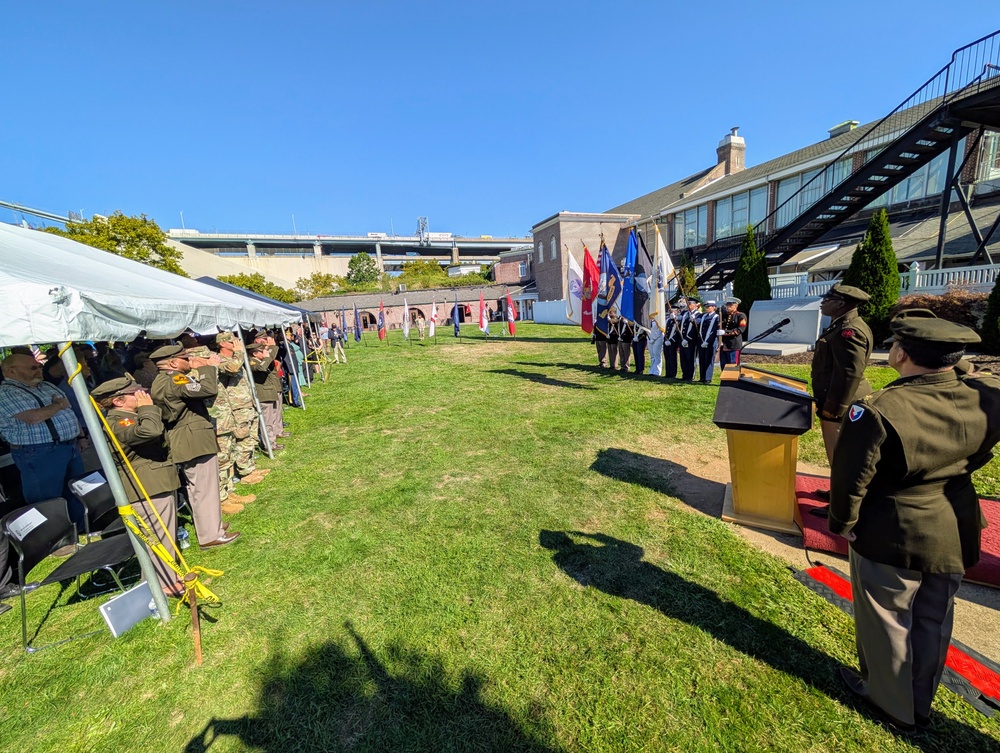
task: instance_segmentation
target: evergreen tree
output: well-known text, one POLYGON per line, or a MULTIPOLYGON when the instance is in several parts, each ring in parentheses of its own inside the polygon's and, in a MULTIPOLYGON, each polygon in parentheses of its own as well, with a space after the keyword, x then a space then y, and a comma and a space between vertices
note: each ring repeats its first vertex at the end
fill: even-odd
POLYGON ((997 281, 988 299, 986 312, 981 326, 982 344, 983 352, 994 354, 1000 353, 1000 280, 997 281))
POLYGON ((693 256, 689 255, 685 253, 682 258, 681 263, 676 269, 679 292, 682 295, 695 295, 697 292, 697 286, 695 268, 693 256))
POLYGON ((872 216, 866 234, 855 250, 849 267, 843 276, 843 283, 859 288, 870 295, 870 300, 859 306, 859 313, 871 328, 876 342, 880 342, 889 335, 888 323, 891 310, 900 297, 900 279, 897 259, 893 249, 887 212, 880 208, 872 216))
POLYGON ((733 280, 733 295, 741 299, 740 310, 750 312, 754 303, 759 300, 770 300, 772 296, 765 255, 763 251, 759 251, 756 245, 753 227, 748 224, 745 237, 742 243, 740 259, 733 280))

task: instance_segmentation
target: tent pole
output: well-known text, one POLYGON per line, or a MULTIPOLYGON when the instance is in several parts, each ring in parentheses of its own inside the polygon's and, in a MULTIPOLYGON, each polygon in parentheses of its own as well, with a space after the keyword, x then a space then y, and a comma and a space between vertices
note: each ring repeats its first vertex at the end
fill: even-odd
POLYGON ((309 372, 311 368, 308 357, 309 349, 309 342, 311 338, 308 327, 308 318, 306 315, 304 326, 300 326, 301 340, 300 348, 303 354, 304 363, 303 364, 303 371, 305 375, 307 387, 311 388, 312 384, 309 372))
POLYGON ((256 386, 250 364, 247 349, 245 342, 245 333, 241 325, 238 329, 241 343, 243 343, 244 369, 251 388, 251 393, 256 411, 259 419, 259 434, 262 439, 268 455, 269 459, 273 460, 274 458, 270 440, 267 433, 266 424, 260 402, 257 395, 256 386))
POLYGON ((280 327, 287 354, 293 367, 290 376, 290 384, 293 380, 297 391, 302 409, 306 410, 306 405, 304 397, 302 393, 302 388, 297 376, 298 366, 298 362, 293 350, 291 348, 286 333, 284 325, 280 327))
MULTIPOLYGON (((130 503, 106 438, 101 420, 97 414, 84 381, 76 372, 80 368, 71 342, 62 342, 60 348, 60 354, 67 373, 76 377, 70 379, 70 385, 75 393, 96 452, 118 508, 129 507, 130 503)), ((162 622, 166 623, 171 619, 169 605, 157 578, 149 553, 141 542, 127 526, 125 531, 129 537, 139 562, 142 574, 149 585, 158 614, 162 622)), ((122 515, 138 527, 138 522, 134 514, 122 515)))

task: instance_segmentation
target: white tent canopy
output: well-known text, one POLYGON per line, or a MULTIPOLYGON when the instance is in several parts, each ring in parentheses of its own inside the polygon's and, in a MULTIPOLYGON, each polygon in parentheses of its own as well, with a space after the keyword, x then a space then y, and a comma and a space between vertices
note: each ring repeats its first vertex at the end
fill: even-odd
POLYGON ((0 346, 84 340, 132 340, 144 330, 148 338, 171 338, 188 328, 200 333, 292 323, 298 320, 298 313, 200 283, 55 235, 0 223, 0 346))

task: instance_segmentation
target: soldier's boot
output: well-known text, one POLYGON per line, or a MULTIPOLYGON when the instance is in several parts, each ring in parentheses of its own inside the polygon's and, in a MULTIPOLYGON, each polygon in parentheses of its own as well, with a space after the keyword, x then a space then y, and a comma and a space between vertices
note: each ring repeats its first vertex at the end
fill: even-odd
POLYGON ((233 514, 237 514, 243 511, 244 507, 243 505, 227 501, 221 504, 221 509, 222 513, 231 515, 233 514))
POLYGON ((241 483, 252 485, 262 482, 266 475, 259 470, 257 470, 240 478, 241 483))
POLYGON ((242 507, 243 506, 256 500, 256 495, 251 494, 247 495, 230 494, 228 499, 230 503, 234 503, 242 507))

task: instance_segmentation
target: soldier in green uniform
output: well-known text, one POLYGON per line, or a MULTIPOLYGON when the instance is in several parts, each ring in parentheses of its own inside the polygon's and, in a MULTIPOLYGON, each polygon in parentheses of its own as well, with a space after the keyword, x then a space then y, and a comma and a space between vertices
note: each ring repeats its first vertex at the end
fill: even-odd
POLYGON ((942 673, 952 629, 954 598, 965 570, 979 561, 981 532, 985 524, 970 474, 987 463, 1000 436, 1000 380, 990 375, 958 375, 955 370, 967 344, 979 342, 978 334, 965 327, 937 318, 918 315, 895 317, 890 324, 893 335, 888 364, 901 375, 895 382, 851 405, 846 415, 833 461, 829 530, 849 539, 852 588, 860 673, 841 667, 839 676, 851 692, 866 699, 899 728, 907 730, 928 725, 931 705, 942 673))
MULTIPOLYGON (((120 457, 115 458, 121 480, 129 501, 167 551, 176 558, 176 491, 180 485, 176 466, 170 461, 164 441, 164 428, 160 408, 153 404, 150 394, 129 375, 102 383, 90 392, 106 413, 109 426, 149 498, 148 503, 120 457), (153 508, 162 520, 163 526, 157 521, 153 508)), ((165 594, 176 597, 183 595, 183 587, 174 571, 155 554, 149 551, 159 583, 165 594)))
POLYGON ((257 468, 255 461, 255 451, 258 443, 259 419, 251 390, 251 384, 242 370, 234 370, 235 366, 243 364, 243 345, 232 333, 222 332, 215 337, 215 346, 221 361, 219 376, 220 386, 225 388, 235 423, 235 448, 233 454, 235 472, 241 483, 253 485, 259 483, 271 470, 257 468))
MULTIPOLYGON (((812 387, 820 420, 820 426, 828 459, 831 464, 842 420, 851 403, 872 391, 864 376, 864 370, 873 347, 871 330, 858 314, 857 306, 871 297, 859 288, 836 283, 822 299, 820 311, 831 320, 829 325, 821 334, 815 345, 811 371, 812 387)), ((826 507, 813 511, 825 517, 826 507)), ((822 492, 820 496, 828 496, 828 492, 822 492)))
POLYGON ((248 347, 251 367, 258 399, 261 404, 265 422, 266 433, 273 451, 283 450, 285 445, 277 443, 277 438, 283 434, 283 424, 281 414, 281 404, 282 396, 281 381, 275 365, 275 360, 278 350, 272 338, 261 338, 248 347))
POLYGON ((178 465, 183 473, 199 544, 203 548, 219 546, 233 542, 241 534, 225 531, 222 524, 219 484, 218 446, 215 429, 204 401, 218 394, 217 359, 188 359, 181 345, 167 345, 156 350, 150 356, 160 370, 151 388, 152 401, 162 409, 170 460, 178 465))
MULTIPOLYGON (((242 377, 242 361, 232 357, 224 358, 218 355, 218 393, 213 397, 205 399, 205 404, 216 431, 218 447, 220 499, 224 512, 228 512, 227 506, 249 504, 256 499, 255 495, 239 495, 235 493, 233 480, 238 426, 227 387, 234 377, 242 377)), ((214 352, 206 345, 198 345, 186 348, 186 356, 208 360, 214 352)), ((217 336, 212 336, 211 341, 214 346, 217 336)))

